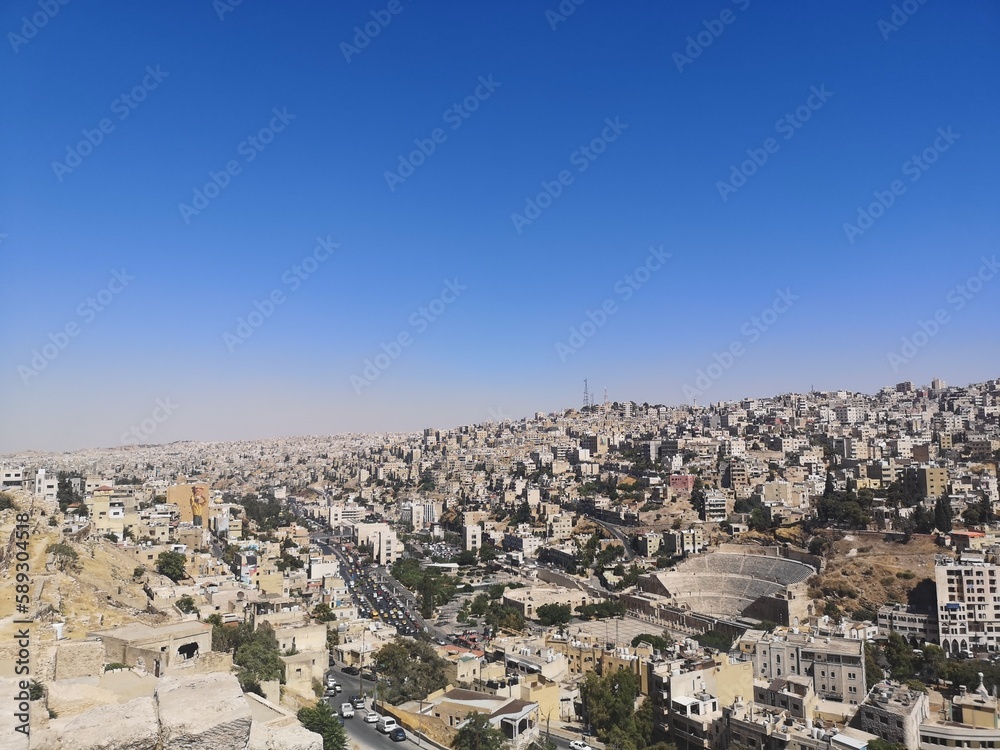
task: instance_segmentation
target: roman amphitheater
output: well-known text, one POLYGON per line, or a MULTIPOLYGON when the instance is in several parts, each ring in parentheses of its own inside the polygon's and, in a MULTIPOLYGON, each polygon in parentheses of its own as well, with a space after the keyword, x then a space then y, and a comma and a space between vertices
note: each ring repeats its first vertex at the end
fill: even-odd
POLYGON ((768 548, 755 555, 753 551, 717 552, 689 557, 671 570, 650 573, 640 578, 639 589, 660 600, 659 605, 728 620, 750 617, 788 624, 809 614, 804 581, 818 571, 812 564, 780 556, 780 550, 768 548))

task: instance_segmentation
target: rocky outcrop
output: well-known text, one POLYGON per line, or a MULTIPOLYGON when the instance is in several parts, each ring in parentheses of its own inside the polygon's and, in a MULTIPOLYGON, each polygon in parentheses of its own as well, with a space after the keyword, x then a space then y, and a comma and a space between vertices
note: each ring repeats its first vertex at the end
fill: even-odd
POLYGON ((119 704, 118 694, 98 687, 98 678, 90 678, 70 681, 59 681, 48 684, 47 708, 53 711, 61 717, 67 718, 102 707, 119 704))
POLYGON ((251 713, 236 676, 215 673, 182 678, 166 677, 158 685, 155 695, 160 723, 160 734, 162 746, 171 750, 245 750, 249 740, 251 725, 251 713))
MULTIPOLYGON (((160 680, 152 697, 145 695, 120 704, 118 694, 97 687, 92 678, 49 684, 49 706, 44 699, 30 702, 31 726, 30 750, 323 750, 322 737, 302 727, 290 712, 275 706, 268 712, 254 714, 234 675, 215 673, 182 677, 167 677, 160 680), (54 704, 62 709, 55 718, 46 718, 54 704)), ((29 750, 28 738, 16 732, 13 711, 0 712, 0 746, 5 750, 29 750)), ((6 705, 12 705, 19 684, 14 680, 0 678, 0 697, 10 695, 6 705)))
MULTIPOLYGON (((160 747, 159 740, 160 727, 154 700, 148 697, 140 697, 126 703, 100 707, 70 718, 58 718, 50 721, 47 731, 43 733, 45 750, 156 750, 160 747)), ((42 739, 33 736, 32 748, 39 747, 34 741, 42 739)))
POLYGON ((323 750, 323 741, 320 735, 309 731, 300 725, 274 726, 255 722, 252 726, 248 750, 323 750))

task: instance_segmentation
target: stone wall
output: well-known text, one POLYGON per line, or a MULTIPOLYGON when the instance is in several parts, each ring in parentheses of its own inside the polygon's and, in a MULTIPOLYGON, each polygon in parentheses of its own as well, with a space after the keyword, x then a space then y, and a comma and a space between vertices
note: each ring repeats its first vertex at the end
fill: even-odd
POLYGON ((105 651, 104 646, 100 641, 94 640, 86 641, 61 641, 55 644, 54 672, 52 678, 58 680, 102 675, 105 662, 105 651))

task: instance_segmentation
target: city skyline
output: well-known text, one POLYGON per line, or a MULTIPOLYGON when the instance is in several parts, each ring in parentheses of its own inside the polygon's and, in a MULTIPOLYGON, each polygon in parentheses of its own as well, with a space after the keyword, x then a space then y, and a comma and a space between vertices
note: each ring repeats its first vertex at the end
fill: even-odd
MULTIPOLYGON (((117 442, 105 445, 89 445, 63 449, 52 449, 20 446, 13 449, 0 449, 0 456, 14 456, 26 454, 72 454, 89 451, 105 451, 126 448, 160 448, 175 444, 215 444, 334 439, 349 436, 380 438, 409 435, 418 435, 427 430, 451 431, 465 427, 531 421, 539 415, 559 416, 574 411, 584 414, 582 404, 561 406, 553 409, 536 409, 521 413, 508 413, 500 407, 490 409, 486 419, 467 421, 429 423, 407 429, 381 430, 346 430, 326 432, 249 435, 215 438, 183 436, 168 440, 156 440, 161 424, 166 424, 177 405, 158 399, 156 409, 122 434, 117 442)), ((712 412, 721 407, 746 401, 769 402, 795 395, 845 394, 849 397, 873 398, 883 391, 891 391, 897 386, 908 383, 916 389, 954 388, 963 389, 976 387, 996 379, 958 384, 936 377, 923 384, 904 381, 883 384, 880 388, 869 391, 855 390, 846 388, 816 389, 744 396, 739 398, 711 400, 703 403, 665 403, 632 399, 614 399, 608 394, 607 406, 609 410, 616 404, 659 406, 669 409, 697 408, 712 412)), ((601 413, 604 408, 604 393, 595 389, 589 389, 591 413, 601 413)))
POLYGON ((96 8, 19 2, 1 11, 5 93, 20 109, 0 124, 6 171, 0 186, 0 271, 8 281, 1 303, 0 399, 6 420, 0 451, 123 445, 136 428, 147 443, 356 432, 394 432, 528 415, 580 403, 584 378, 598 396, 673 405, 815 389, 871 392, 898 381, 983 382, 1000 366, 992 341, 998 231, 996 182, 1000 13, 994 4, 846 3, 830 8, 775 8, 754 0, 618 7, 593 2, 442 9, 398 0, 313 9, 220 1, 181 7, 96 8))

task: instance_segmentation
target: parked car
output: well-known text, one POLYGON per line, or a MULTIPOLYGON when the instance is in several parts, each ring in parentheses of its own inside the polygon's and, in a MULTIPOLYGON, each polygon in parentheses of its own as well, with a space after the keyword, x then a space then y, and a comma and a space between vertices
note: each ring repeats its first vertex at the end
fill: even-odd
POLYGON ((374 710, 370 710, 365 713, 364 718, 364 722, 373 724, 377 723, 380 717, 378 713, 374 710))
POLYGON ((360 670, 357 666, 349 665, 345 665, 341 670, 346 674, 354 676, 360 674, 360 670))
POLYGON ((393 717, 381 716, 378 721, 377 725, 377 729, 384 734, 388 734, 399 726, 393 717))
POLYGON ((355 714, 355 710, 354 706, 350 703, 342 703, 340 707, 339 713, 342 718, 353 718, 355 714))
POLYGON ((569 743, 571 750, 592 750, 590 746, 585 742, 581 740, 574 740, 569 743))
POLYGON ((407 738, 404 729, 401 727, 397 726, 389 732, 389 737, 391 740, 396 742, 403 741, 407 738))
POLYGON ((364 708, 365 704, 365 697, 363 694, 353 696, 351 702, 356 709, 364 708))

